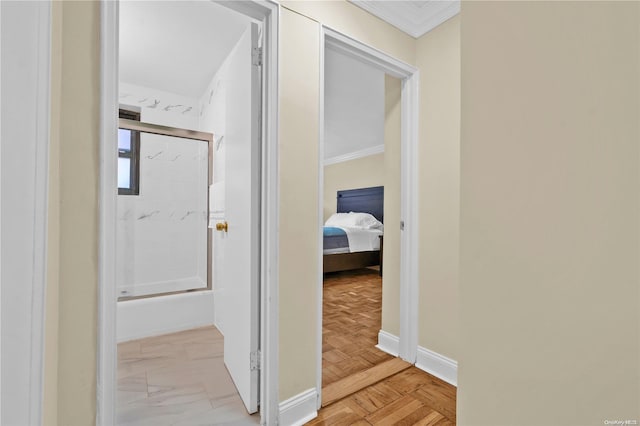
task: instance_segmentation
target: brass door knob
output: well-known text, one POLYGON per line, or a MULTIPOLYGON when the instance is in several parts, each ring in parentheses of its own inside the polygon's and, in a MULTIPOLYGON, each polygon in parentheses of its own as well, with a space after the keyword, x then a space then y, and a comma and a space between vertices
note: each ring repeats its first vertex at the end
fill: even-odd
POLYGON ((228 224, 225 220, 225 222, 220 222, 216 223, 216 229, 217 231, 221 231, 228 232, 228 224))

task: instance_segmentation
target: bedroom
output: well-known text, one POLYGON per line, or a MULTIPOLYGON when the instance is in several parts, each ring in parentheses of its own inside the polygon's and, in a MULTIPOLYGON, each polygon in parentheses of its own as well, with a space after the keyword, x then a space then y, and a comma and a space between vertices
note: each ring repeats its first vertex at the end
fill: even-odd
POLYGON ((323 405, 336 398, 354 374, 363 373, 394 358, 376 347, 383 322, 393 327, 394 319, 386 316, 383 307, 398 303, 400 240, 400 228, 386 225, 400 222, 400 81, 371 66, 328 47, 325 52, 325 107, 322 176, 323 187, 321 209, 323 238, 322 263, 322 369, 323 405))

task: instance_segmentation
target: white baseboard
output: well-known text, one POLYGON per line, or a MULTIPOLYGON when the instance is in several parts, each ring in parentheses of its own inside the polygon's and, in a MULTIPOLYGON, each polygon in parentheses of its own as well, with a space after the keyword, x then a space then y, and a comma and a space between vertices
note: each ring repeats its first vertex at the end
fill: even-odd
POLYGON ((214 299, 212 291, 199 291, 187 293, 117 302, 117 341, 120 342, 170 333, 214 324, 214 299))
POLYGON ((312 388, 284 401, 279 404, 280 418, 279 424, 283 426, 300 426, 317 417, 317 393, 315 388, 312 388))
POLYGON ((419 346, 417 353, 417 360, 415 366, 443 380, 452 385, 457 386, 457 362, 442 355, 419 346))
POLYGON ((378 344, 375 346, 379 349, 391 355, 395 356, 399 356, 399 337, 384 331, 380 329, 378 336, 378 344))

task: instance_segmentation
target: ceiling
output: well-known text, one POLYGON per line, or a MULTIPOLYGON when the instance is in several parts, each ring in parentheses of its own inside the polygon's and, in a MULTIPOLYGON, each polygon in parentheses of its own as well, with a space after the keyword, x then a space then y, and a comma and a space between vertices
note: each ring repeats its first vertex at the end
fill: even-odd
POLYGON ((158 89, 198 99, 203 93, 211 79, 249 24, 249 18, 211 2, 193 1, 120 1, 120 81, 127 83, 158 89))
POLYGON ((459 13, 460 9, 460 0, 411 0, 407 1, 399 0, 349 0, 349 1, 403 31, 413 37, 418 38, 442 23, 459 13))
MULTIPOLYGON (((211 2, 195 1, 139 1, 125 0, 120 2, 120 81, 136 85, 154 88, 193 98, 200 97, 211 79, 248 25, 250 19, 225 7, 211 2)), ((459 0, 420 0, 404 1, 382 0, 348 0, 356 5, 388 22, 414 37, 419 37, 459 12, 460 6, 459 0)))

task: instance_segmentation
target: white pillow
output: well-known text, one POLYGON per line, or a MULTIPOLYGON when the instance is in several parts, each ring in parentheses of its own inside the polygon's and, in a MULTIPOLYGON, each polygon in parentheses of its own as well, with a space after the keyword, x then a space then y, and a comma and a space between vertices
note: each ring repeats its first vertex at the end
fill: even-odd
POLYGON ((326 221, 325 226, 330 227, 341 227, 367 229, 382 229, 383 224, 372 215, 368 213, 348 212, 350 213, 335 213, 326 221))

